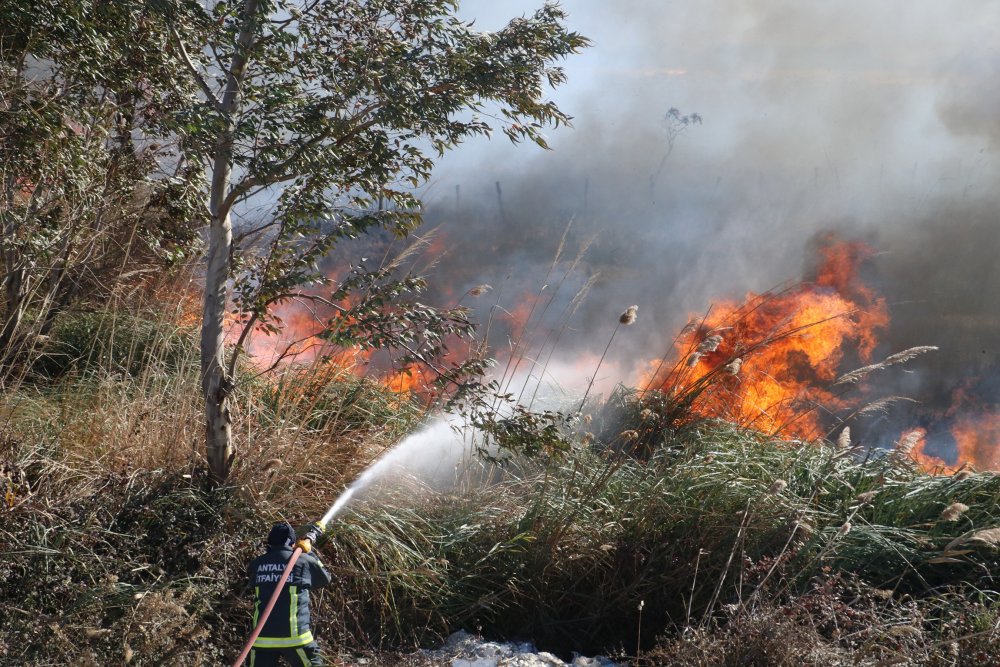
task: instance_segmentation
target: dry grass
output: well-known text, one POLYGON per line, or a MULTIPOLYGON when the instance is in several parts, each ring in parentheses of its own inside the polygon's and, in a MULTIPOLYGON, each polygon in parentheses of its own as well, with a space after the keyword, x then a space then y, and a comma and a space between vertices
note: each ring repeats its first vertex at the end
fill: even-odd
MULTIPOLYGON (((245 633, 249 609, 240 589, 247 561, 257 552, 267 525, 280 516, 301 524, 319 515, 357 470, 415 423, 421 411, 374 382, 352 377, 322 378, 313 375, 306 386, 295 370, 266 383, 245 372, 233 405, 237 423, 248 426, 233 433, 240 456, 230 485, 214 489, 202 473, 203 419, 195 348, 191 341, 186 354, 176 354, 173 345, 151 337, 138 347, 128 329, 133 319, 115 317, 113 325, 101 320, 124 345, 115 346, 107 336, 61 363, 53 378, 38 373, 0 401, 0 553, 1 596, 10 612, 0 624, 0 662, 7 664, 156 664, 169 656, 172 665, 218 665, 234 652, 245 633)), ((142 324, 135 330, 175 339, 174 327, 142 324)))
MULTIPOLYGON (((997 476, 974 474, 962 479, 927 477, 896 456, 858 460, 835 446, 786 443, 724 425, 704 423, 685 431, 641 461, 602 446, 577 444, 562 463, 543 469, 526 464, 459 493, 438 494, 409 485, 385 487, 377 502, 359 504, 320 549, 337 576, 337 585, 317 599, 318 632, 328 643, 361 649, 400 648, 435 640, 458 628, 479 629, 491 636, 530 636, 547 649, 598 650, 641 643, 644 651, 659 643, 665 655, 690 656, 694 664, 723 664, 722 655, 771 655, 782 646, 788 661, 824 657, 875 655, 934 656, 940 639, 959 631, 929 616, 943 586, 974 593, 974 599, 954 593, 948 608, 969 616, 991 614, 991 573, 997 565, 991 524, 1000 488, 997 476), (845 594, 809 593, 838 571, 857 573, 857 590, 888 590, 882 609, 863 611, 845 594), (924 603, 917 640, 891 634, 910 598, 924 603), (868 633, 832 635, 851 615, 868 633), (940 520, 958 502, 968 507, 953 521, 940 520)), ((365 433, 345 402, 335 422, 294 421, 300 409, 282 404, 284 419, 275 417, 274 395, 246 390, 241 417, 261 420, 260 439, 240 442, 244 455, 234 486, 213 490, 191 468, 192 454, 158 444, 178 427, 165 417, 178 405, 172 394, 185 386, 146 380, 105 377, 81 382, 73 393, 69 379, 9 413, 3 459, 10 493, 0 516, 4 600, 20 600, 0 627, 0 640, 13 664, 123 664, 130 651, 135 664, 150 664, 170 654, 180 664, 217 664, 233 653, 247 629, 248 605, 240 590, 244 570, 269 522, 280 515, 301 523, 322 510, 360 463, 358 456, 390 433, 374 399, 354 395, 373 387, 348 383, 324 397, 355 396, 374 420, 365 433), (150 451, 121 453, 137 423, 148 425, 150 437, 132 442, 150 451), (54 405, 67 415, 47 424, 40 416, 54 405), (129 416, 141 403, 150 413, 141 421, 129 416), (71 410, 75 396, 87 410, 71 410)))

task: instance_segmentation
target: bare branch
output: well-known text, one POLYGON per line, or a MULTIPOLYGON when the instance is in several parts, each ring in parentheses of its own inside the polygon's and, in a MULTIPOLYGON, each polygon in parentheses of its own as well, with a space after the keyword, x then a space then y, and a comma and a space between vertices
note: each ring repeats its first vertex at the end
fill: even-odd
POLYGON ((234 235, 234 245, 238 246, 242 244, 244 240, 262 233, 268 229, 282 224, 278 220, 273 220, 256 227, 251 228, 234 235))
POLYGON ((183 61, 189 72, 200 86, 208 101, 216 111, 221 111, 222 107, 221 102, 198 71, 186 50, 182 40, 174 27, 171 26, 170 31, 176 42, 183 61))
POLYGON ((227 370, 228 376, 231 378, 235 376, 235 369, 238 358, 242 350, 244 344, 251 333, 259 317, 258 313, 254 313, 244 326, 232 352, 227 370))

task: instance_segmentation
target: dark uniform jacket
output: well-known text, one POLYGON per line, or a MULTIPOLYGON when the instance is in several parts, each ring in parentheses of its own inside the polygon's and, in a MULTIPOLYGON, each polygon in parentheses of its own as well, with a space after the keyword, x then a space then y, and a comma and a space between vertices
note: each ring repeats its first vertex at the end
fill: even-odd
MULTIPOLYGON (((296 562, 259 636, 253 644, 254 648, 290 648, 303 646, 312 642, 310 614, 310 590, 328 585, 331 580, 330 574, 316 556, 302 553, 296 562)), ((249 583, 255 593, 255 604, 253 622, 255 628, 260 615, 266 606, 293 552, 291 548, 270 546, 266 554, 251 561, 249 568, 249 583)))

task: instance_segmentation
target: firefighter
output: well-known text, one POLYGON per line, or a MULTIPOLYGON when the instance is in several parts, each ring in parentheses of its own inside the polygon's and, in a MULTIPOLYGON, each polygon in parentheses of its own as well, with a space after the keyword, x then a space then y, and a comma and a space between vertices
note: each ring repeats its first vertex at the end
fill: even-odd
MULTIPOLYGON (((310 618, 310 591, 328 585, 331 581, 331 575, 316 556, 310 553, 312 544, 320 532, 316 526, 311 526, 305 537, 297 543, 303 550, 250 652, 250 667, 269 667, 278 665, 282 656, 289 665, 304 667, 324 665, 317 643, 312 636, 310 618)), ((286 522, 278 522, 272 528, 267 538, 268 548, 265 554, 253 560, 249 567, 249 584, 254 588, 255 602, 253 622, 255 628, 260 614, 267 604, 296 546, 296 534, 294 528, 286 522)))

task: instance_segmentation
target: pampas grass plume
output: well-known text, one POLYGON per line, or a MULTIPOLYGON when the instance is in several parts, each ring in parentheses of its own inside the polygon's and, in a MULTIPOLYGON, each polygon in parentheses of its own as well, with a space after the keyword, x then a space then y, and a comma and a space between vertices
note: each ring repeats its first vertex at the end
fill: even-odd
POLYGON ((844 428, 839 435, 837 441, 837 447, 840 449, 848 449, 851 445, 851 436, 850 427, 844 427, 844 428))
POLYGON ((909 456, 914 448, 922 437, 922 432, 915 430, 904 435, 899 441, 896 446, 897 451, 902 455, 909 456))
POLYGON ((906 625, 899 625, 891 627, 888 632, 892 637, 902 637, 911 636, 918 637, 922 635, 922 631, 918 628, 908 624, 906 625))
POLYGON ((951 541, 945 548, 945 552, 952 551, 960 547, 969 545, 985 547, 995 549, 1000 547, 1000 528, 995 527, 979 530, 959 537, 951 541))
POLYGON ((272 458, 264 464, 262 472, 269 476, 274 475, 283 463, 281 459, 277 458, 272 458))
POLYGON ((944 521, 957 521, 965 512, 969 510, 968 506, 959 502, 954 502, 942 511, 941 518, 944 521))
POLYGON ((473 288, 469 290, 469 295, 473 297, 478 297, 493 288, 488 284, 483 284, 473 288))
POLYGON ((702 354, 715 352, 723 340, 722 336, 715 334, 707 337, 699 344, 697 351, 702 354))
POLYGON ((871 502, 874 497, 878 494, 879 491, 873 490, 858 494, 855 499, 858 503, 862 504, 866 504, 871 502))
POLYGON ((621 324, 627 326, 634 324, 637 318, 638 305, 631 305, 620 315, 619 322, 621 324))

